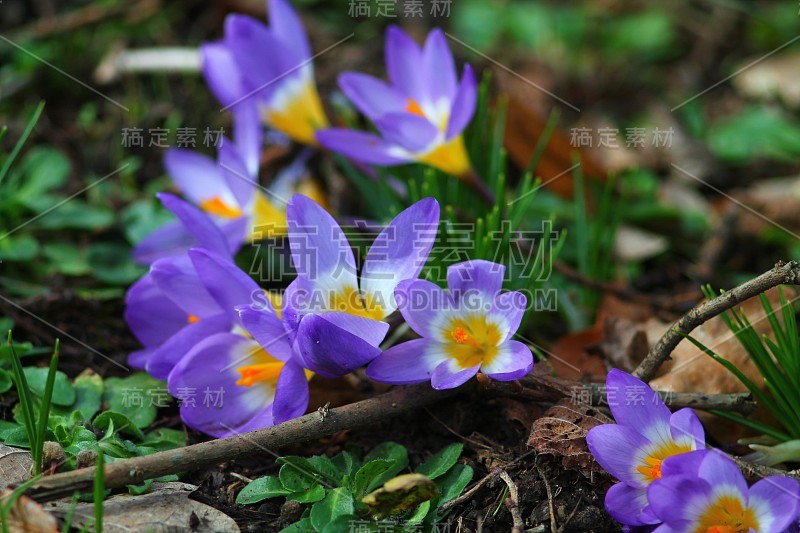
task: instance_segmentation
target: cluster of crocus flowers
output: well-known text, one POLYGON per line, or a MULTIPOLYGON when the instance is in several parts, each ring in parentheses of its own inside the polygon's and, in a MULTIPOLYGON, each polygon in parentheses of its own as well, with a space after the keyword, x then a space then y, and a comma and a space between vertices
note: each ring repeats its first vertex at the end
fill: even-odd
POLYGON ((609 407, 617 423, 597 426, 589 431, 586 438, 590 451, 601 466, 619 480, 606 494, 605 506, 610 515, 626 526, 665 533, 675 532, 720 533, 781 532, 795 519, 800 508, 800 486, 795 480, 779 477, 766 478, 749 489, 738 467, 721 452, 706 449, 704 431, 696 414, 688 407, 672 413, 656 393, 642 381, 618 369, 612 369, 607 376, 606 387, 609 407))

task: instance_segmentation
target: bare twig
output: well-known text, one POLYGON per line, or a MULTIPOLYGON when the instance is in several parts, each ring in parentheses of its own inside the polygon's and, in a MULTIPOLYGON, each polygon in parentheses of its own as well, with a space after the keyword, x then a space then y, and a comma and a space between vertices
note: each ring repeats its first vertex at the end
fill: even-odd
MULTIPOLYGON (((259 453, 265 449, 275 449, 342 431, 371 424, 436 402, 466 390, 469 385, 455 389, 440 391, 432 389, 428 383, 396 389, 379 396, 331 410, 323 419, 315 412, 279 425, 221 439, 213 440, 190 446, 106 464, 105 469, 105 488, 117 488, 170 474, 194 470, 224 461, 229 461, 259 453)), ((71 495, 75 492, 91 492, 96 468, 91 467, 44 478, 31 486, 25 493, 39 501, 47 501, 71 495)))
POLYGON ((542 474, 541 469, 537 468, 537 469, 541 478, 544 483, 548 499, 548 503, 551 526, 551 532, 557 532, 558 530, 557 523, 555 515, 554 502, 551 487, 546 477, 542 474))
POLYGON ((773 269, 711 300, 698 305, 680 319, 663 335, 633 373, 647 383, 653 378, 663 362, 669 359, 672 352, 682 339, 684 334, 688 334, 703 323, 746 300, 762 293, 781 284, 800 285, 800 264, 794 261, 786 263, 778 262, 773 269))
POLYGON ((505 470, 500 470, 498 476, 507 484, 509 491, 509 495, 505 502, 512 516, 513 525, 512 529, 512 533, 524 533, 524 524, 519 507, 519 498, 518 489, 516 485, 505 470))
MULTIPOLYGON (((602 384, 577 382, 558 379, 549 375, 533 373, 520 380, 521 387, 514 387, 511 383, 493 381, 480 385, 484 390, 506 396, 531 400, 555 402, 564 397, 572 397, 577 402, 595 406, 607 405, 605 388, 602 384)), ((731 411, 746 415, 756 411, 757 405, 749 393, 714 394, 656 391, 669 407, 673 409, 688 407, 706 411, 710 410, 731 411)))

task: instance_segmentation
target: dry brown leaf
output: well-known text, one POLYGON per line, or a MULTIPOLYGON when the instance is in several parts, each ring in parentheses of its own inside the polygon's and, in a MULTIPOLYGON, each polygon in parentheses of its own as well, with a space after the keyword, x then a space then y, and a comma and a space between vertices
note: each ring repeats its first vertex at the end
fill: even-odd
MULTIPOLYGON (((10 508, 8 516, 8 529, 13 532, 18 533, 54 533, 58 531, 57 523, 54 517, 44 510, 38 503, 26 496, 22 495, 17 498, 10 508)), ((14 492, 9 489, 4 489, 0 494, 0 505, 5 505, 6 501, 14 492)))
POLYGON ((600 325, 596 324, 590 328, 563 336, 550 347, 550 356, 548 360, 554 370, 559 377, 579 380, 600 381, 605 377, 606 371, 604 361, 595 354, 590 353, 590 349, 603 340, 603 332, 600 325))
MULTIPOLYGON (((151 491, 145 494, 136 496, 125 494, 114 495, 104 501, 104 516, 103 521, 104 531, 108 533, 126 533, 134 531, 146 531, 156 533, 179 531, 190 531, 207 533, 238 532, 239 528, 234 520, 217 509, 194 500, 189 499, 189 494, 198 487, 185 483, 175 482, 173 483, 154 483, 151 491)), ((72 520, 73 525, 77 527, 90 526, 94 521, 93 503, 79 503, 75 509, 72 520)), ((70 500, 48 503, 47 510, 58 516, 64 517, 72 505, 70 500)))
POLYGON ((777 54, 763 60, 759 59, 754 63, 752 58, 747 60, 742 64, 747 66, 732 80, 735 87, 748 96, 764 99, 778 97, 792 107, 800 107, 800 54, 794 51, 777 54))
POLYGON ((543 416, 536 420, 533 424, 528 442, 528 446, 541 454, 549 454, 560 458, 564 468, 577 470, 588 477, 594 472, 604 472, 588 450, 585 438, 588 431, 594 427, 603 424, 615 423, 614 421, 596 409, 585 404, 575 402, 569 398, 564 398, 545 412, 543 416))
POLYGON ((29 451, 11 447, 0 444, 0 489, 4 489, 10 485, 22 482, 30 478, 32 463, 31 455, 29 451))

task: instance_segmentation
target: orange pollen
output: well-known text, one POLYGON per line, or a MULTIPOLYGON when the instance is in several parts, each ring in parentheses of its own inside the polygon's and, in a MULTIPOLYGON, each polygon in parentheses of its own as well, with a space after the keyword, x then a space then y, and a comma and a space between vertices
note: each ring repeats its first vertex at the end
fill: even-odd
POLYGON ((196 316, 197 315, 190 314, 188 317, 188 323, 191 324, 195 323, 199 321, 200 321, 200 317, 196 316))
POLYGON ((733 526, 723 525, 716 525, 718 526, 713 526, 707 529, 705 533, 737 533, 737 529, 733 526))
POLYGON ((211 214, 223 217, 224 218, 236 218, 242 216, 242 211, 236 207, 228 206, 219 196, 215 196, 200 203, 200 207, 205 211, 211 214))
POLYGON ((283 367, 283 362, 276 362, 272 363, 266 363, 250 365, 237 368, 237 372, 242 376, 235 384, 249 387, 258 382, 270 382, 275 383, 283 367))
POLYGON ((470 340, 470 336, 463 328, 459 326, 454 329, 451 334, 456 343, 463 344, 470 340))
POLYGON ((406 106, 405 111, 414 114, 425 117, 425 113, 418 103, 413 99, 409 98, 406 106))
POLYGON ((657 458, 649 457, 645 459, 646 465, 638 466, 637 469, 640 473, 652 480, 658 479, 662 477, 661 466, 662 460, 657 458))

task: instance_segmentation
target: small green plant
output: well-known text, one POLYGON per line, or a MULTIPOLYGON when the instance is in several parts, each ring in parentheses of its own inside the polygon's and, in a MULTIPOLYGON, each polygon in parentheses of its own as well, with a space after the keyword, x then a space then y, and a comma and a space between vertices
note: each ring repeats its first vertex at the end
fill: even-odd
POLYGON ((105 496, 104 457, 104 453, 100 452, 97 457, 95 468, 95 475, 93 487, 93 493, 94 527, 95 533, 102 533, 103 529, 103 522, 104 510, 103 503, 105 496))
MULTIPOLYGON (((800 340, 795 313, 791 302, 787 301, 783 290, 779 287, 780 308, 776 312, 766 295, 760 295, 760 300, 770 324, 774 341, 767 335, 759 335, 743 311, 725 312, 721 316, 743 347, 763 378, 766 388, 765 392, 732 363, 691 336, 687 337, 692 343, 735 375, 753 395, 761 406, 765 407, 782 426, 778 429, 747 418, 735 412, 711 411, 716 415, 731 420, 765 435, 775 442, 784 443, 773 454, 767 446, 752 445, 760 454, 754 458, 766 464, 800 459, 800 409, 800 381, 800 340), (793 450, 794 457, 785 450, 793 450)), ((702 290, 709 300, 718 294, 708 286, 702 290)))
POLYGON ((324 532, 347 531, 353 523, 372 531, 383 531, 426 530, 446 516, 447 512, 441 509, 443 504, 457 497, 472 479, 473 469, 457 462, 463 450, 463 444, 457 443, 446 447, 416 468, 412 474, 397 476, 409 466, 408 453, 405 447, 393 442, 386 442, 375 447, 361 461, 355 452, 344 451, 331 458, 324 456, 314 456, 308 459, 292 456, 277 459, 282 465, 277 476, 266 476, 249 483, 239 494, 236 501, 240 504, 252 504, 276 497, 284 497, 288 501, 295 501, 307 506, 300 520, 282 531, 286 532, 324 532))
POLYGON ((14 374, 14 380, 19 398, 19 403, 23 425, 31 451, 33 463, 33 473, 37 475, 42 473, 42 455, 47 433, 47 427, 53 393, 58 362, 59 344, 57 340, 45 380, 45 384, 39 405, 37 419, 33 393, 32 393, 20 359, 15 350, 11 331, 9 330, 7 343, 14 374))

